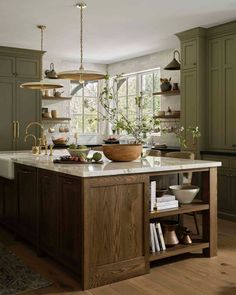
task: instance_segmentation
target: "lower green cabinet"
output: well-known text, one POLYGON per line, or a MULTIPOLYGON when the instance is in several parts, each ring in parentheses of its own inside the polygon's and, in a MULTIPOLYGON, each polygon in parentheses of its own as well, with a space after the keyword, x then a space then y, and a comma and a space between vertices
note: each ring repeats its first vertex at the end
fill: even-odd
POLYGON ((202 158, 204 160, 214 161, 218 161, 222 162, 222 167, 218 167, 218 182, 217 180, 218 186, 218 216, 221 218, 236 221, 236 168, 234 164, 236 159, 236 157, 225 156, 217 155, 203 155, 202 158))

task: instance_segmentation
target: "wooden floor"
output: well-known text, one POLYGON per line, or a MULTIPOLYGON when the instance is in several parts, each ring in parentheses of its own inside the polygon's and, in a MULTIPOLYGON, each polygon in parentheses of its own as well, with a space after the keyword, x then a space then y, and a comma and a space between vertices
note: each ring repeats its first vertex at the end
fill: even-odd
POLYGON ((57 264, 49 258, 38 258, 33 250, 27 245, 22 242, 16 242, 10 234, 4 230, 0 228, 0 240, 7 245, 9 249, 15 252, 18 256, 22 258, 27 265, 47 278, 52 280, 55 283, 50 287, 30 292, 24 293, 24 295, 54 294, 73 295, 150 295, 158 294, 163 295, 202 295, 206 294, 229 295, 236 295, 236 223, 222 220, 219 220, 219 247, 218 256, 214 258, 204 258, 200 253, 197 257, 190 254, 184 255, 159 262, 152 266, 150 274, 138 277, 117 283, 87 291, 82 291, 76 280, 57 264))

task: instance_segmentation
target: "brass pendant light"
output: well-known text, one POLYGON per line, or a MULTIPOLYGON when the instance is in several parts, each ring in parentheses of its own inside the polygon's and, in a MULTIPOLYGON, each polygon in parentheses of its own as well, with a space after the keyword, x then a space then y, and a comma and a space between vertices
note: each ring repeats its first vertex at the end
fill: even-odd
POLYGON ((180 61, 180 55, 179 51, 177 50, 176 49, 173 53, 173 60, 163 69, 166 70, 180 70, 181 64, 180 66, 180 62, 177 61, 176 57, 175 59, 176 53, 178 56, 178 60, 180 61))
MULTIPOLYGON (((40 81, 38 82, 29 82, 21 84, 20 87, 23 88, 37 90, 42 90, 40 91, 53 89, 57 88, 60 88, 65 87, 62 84, 56 83, 47 82, 47 80, 44 80, 43 74, 43 70, 42 73, 42 77, 40 81)), ((43 53, 43 32, 46 28, 46 26, 40 25, 36 27, 41 30, 41 50, 43 53)))
POLYGON ((58 73, 58 78, 61 79, 66 79, 78 81, 82 84, 86 81, 91 81, 103 79, 105 78, 105 74, 95 71, 85 70, 83 64, 83 11, 86 7, 86 3, 78 3, 77 2, 76 7, 80 9, 80 23, 81 27, 80 32, 80 66, 79 70, 67 71, 63 71, 65 72, 58 73))

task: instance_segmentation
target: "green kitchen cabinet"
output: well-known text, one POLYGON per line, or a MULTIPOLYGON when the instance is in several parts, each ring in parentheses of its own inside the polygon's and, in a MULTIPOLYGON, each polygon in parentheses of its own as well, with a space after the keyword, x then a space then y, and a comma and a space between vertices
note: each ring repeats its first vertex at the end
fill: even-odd
POLYGON ((15 110, 15 84, 12 78, 2 77, 0 77, 0 116, 1 120, 0 127, 0 150, 11 150, 15 148, 16 137, 16 133, 15 110))
POLYGON ((201 156, 203 160, 218 161, 222 162, 222 167, 217 168, 217 174, 218 178, 217 182, 218 186, 217 191, 218 189, 218 217, 226 219, 236 221, 236 199, 235 195, 236 189, 236 157, 224 155, 225 156, 219 155, 211 155, 205 154, 201 156))
MULTIPOLYGON (((0 116, 1 120, 0 129, 0 151, 7 150, 19 150, 30 149, 32 145, 31 141, 24 142, 25 129, 28 123, 32 121, 36 121, 40 122, 41 118, 41 95, 39 91, 24 89, 20 88, 20 84, 27 82, 36 81, 40 80, 41 76, 41 71, 42 53, 41 51, 4 47, 0 47, 0 116)), ((37 128, 32 128, 31 132, 37 135, 37 128)))
POLYGON ((15 58, 11 56, 7 56, 3 55, 4 56, 0 56, 0 77, 14 77, 15 75, 15 58))
MULTIPOLYGON (((16 80, 16 107, 17 129, 17 133, 16 148, 19 150, 31 149, 32 145, 32 139, 30 139, 25 142, 24 139, 26 126, 31 122, 35 121, 40 122, 41 118, 41 103, 40 94, 38 91, 20 88, 20 84, 27 82, 27 79, 16 80)), ((38 137, 40 133, 39 127, 32 126, 30 129, 30 132, 38 137)))
POLYGON ((196 126, 198 121, 197 118, 197 82, 196 84, 197 76, 196 78, 197 73, 196 70, 188 70, 182 72, 181 81, 181 126, 185 126, 185 133, 186 143, 189 149, 193 149, 193 141, 190 135, 186 130, 188 126, 196 126))
POLYGON ((196 39, 194 40, 186 41, 182 42, 181 47, 181 69, 185 70, 192 69, 197 67, 197 41, 196 39))
POLYGON ((197 28, 176 34, 180 40, 181 46, 181 124, 185 129, 185 136, 187 145, 187 149, 195 152, 198 157, 199 150, 205 145, 206 128, 204 127, 207 109, 206 108, 206 100, 207 96, 206 91, 206 62, 207 54, 206 41, 207 31, 203 28, 197 28), (200 129, 202 135, 198 142, 193 141, 192 134, 186 130, 190 127, 196 127, 197 125, 200 129))
POLYGON ((208 86, 208 98, 209 96, 208 104, 209 112, 208 123, 209 129, 208 146, 212 149, 231 149, 236 147, 236 135, 234 126, 236 126, 236 82, 236 59, 235 55, 236 49, 236 34, 231 34, 223 37, 211 38, 208 42, 208 86))

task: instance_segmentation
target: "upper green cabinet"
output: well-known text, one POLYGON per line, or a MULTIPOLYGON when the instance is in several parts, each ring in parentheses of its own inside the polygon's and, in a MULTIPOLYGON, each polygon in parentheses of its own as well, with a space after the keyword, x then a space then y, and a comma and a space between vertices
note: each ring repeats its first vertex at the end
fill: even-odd
POLYGON ((40 77, 40 62, 38 59, 34 58, 16 58, 16 77, 21 78, 36 78, 40 77))
POLYGON ((0 77, 13 77, 15 74, 15 58, 10 56, 1 56, 0 54, 0 77))
MULTIPOLYGON (((40 92, 38 91, 24 89, 20 88, 20 84, 31 81, 38 81, 41 77, 41 66, 42 52, 38 51, 5 47, 0 47, 0 116, 1 120, 0 129, 0 150, 9 150, 30 149, 33 143, 24 141, 25 128, 30 121, 40 121, 41 116, 41 105, 40 92)), ((36 129, 31 131, 35 133, 36 129)))
POLYGON ((191 69, 196 67, 197 65, 197 40, 192 40, 190 41, 186 41, 181 44, 181 68, 184 69, 191 69))

